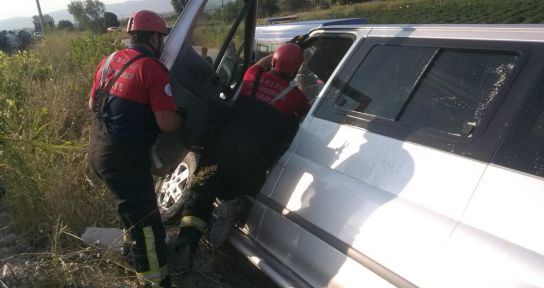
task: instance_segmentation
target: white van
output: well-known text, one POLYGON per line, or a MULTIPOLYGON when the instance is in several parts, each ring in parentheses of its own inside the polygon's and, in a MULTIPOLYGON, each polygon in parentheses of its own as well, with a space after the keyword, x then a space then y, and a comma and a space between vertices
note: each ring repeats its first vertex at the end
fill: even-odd
MULTIPOLYGON (((544 287, 544 25, 341 25, 312 29, 305 43, 306 67, 324 83, 289 149, 272 168, 246 223, 231 236, 230 243, 273 279, 281 287, 544 287)), ((158 163, 166 168, 158 189, 163 208, 173 208, 166 203, 178 203, 191 179, 192 166, 197 164, 198 140, 206 128, 201 119, 213 123, 214 106, 227 107, 235 100, 241 77, 251 62, 255 23, 255 1, 247 0, 236 25, 244 28, 243 41, 232 31, 209 74, 191 72, 202 68, 197 64, 191 66, 191 52, 183 45, 191 27, 198 27, 196 20, 207 1, 192 0, 168 38, 163 59, 173 73, 175 99, 189 110, 189 129, 184 137, 166 135, 157 146, 158 163), (226 55, 229 45, 239 49, 236 55, 226 55)))

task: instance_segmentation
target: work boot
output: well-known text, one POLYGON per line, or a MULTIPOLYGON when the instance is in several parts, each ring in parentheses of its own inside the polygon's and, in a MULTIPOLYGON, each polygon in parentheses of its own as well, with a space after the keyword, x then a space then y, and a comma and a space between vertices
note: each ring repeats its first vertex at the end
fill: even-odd
POLYGON ((251 197, 247 196, 242 196, 235 199, 224 201, 216 208, 214 213, 216 214, 217 218, 210 231, 210 245, 217 247, 223 244, 228 238, 234 226, 235 222, 245 220, 253 201, 251 197))
POLYGON ((191 271, 193 264, 198 244, 201 234, 201 232, 196 229, 192 227, 181 228, 177 241, 176 239, 175 248, 176 255, 175 264, 175 271, 183 275, 191 271))

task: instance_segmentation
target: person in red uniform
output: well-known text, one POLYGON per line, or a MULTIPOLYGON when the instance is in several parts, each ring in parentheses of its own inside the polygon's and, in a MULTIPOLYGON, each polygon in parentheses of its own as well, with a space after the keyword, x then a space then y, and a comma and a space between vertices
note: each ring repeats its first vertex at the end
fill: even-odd
POLYGON ((193 185, 189 191, 183 208, 179 235, 175 246, 179 254, 177 270, 183 273, 191 270, 194 256, 201 236, 205 229, 213 211, 213 203, 218 196, 226 200, 215 210, 218 218, 211 231, 210 238, 211 244, 216 246, 221 244, 227 239, 233 223, 237 219, 251 206, 253 197, 257 194, 265 179, 267 170, 272 164, 287 148, 295 133, 299 123, 309 109, 309 104, 303 94, 292 82, 303 60, 302 50, 298 44, 284 44, 271 55, 260 60, 246 71, 241 89, 241 93, 227 119, 217 127, 205 149, 193 185))
POLYGON ((89 107, 93 113, 92 129, 89 150, 89 158, 92 169, 105 183, 116 199, 117 210, 131 244, 130 249, 133 265, 141 282, 149 286, 171 287, 170 278, 167 266, 167 251, 165 241, 165 232, 157 206, 151 172, 150 150, 161 131, 171 132, 177 130, 183 123, 183 115, 176 107, 172 95, 169 72, 158 59, 163 49, 163 38, 166 33, 166 24, 160 16, 151 11, 144 10, 136 13, 129 19, 127 29, 132 41, 129 48, 115 52, 101 62, 97 70, 90 94, 89 107))

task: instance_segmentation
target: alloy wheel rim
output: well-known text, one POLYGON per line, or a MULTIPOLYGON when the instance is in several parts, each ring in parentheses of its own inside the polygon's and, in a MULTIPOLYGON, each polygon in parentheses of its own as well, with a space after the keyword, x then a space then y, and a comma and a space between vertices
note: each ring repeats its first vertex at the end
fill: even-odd
POLYGON ((159 208, 163 211, 167 210, 173 205, 179 201, 186 187, 189 174, 189 170, 187 164, 181 163, 175 170, 172 174, 168 175, 161 185, 159 194, 158 201, 159 208))

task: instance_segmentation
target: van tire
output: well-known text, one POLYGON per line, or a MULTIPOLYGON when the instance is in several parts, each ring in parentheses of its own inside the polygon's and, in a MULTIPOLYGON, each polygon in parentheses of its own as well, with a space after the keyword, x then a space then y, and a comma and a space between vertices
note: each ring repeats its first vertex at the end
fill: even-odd
POLYGON ((187 194, 186 192, 191 186, 194 172, 197 166, 197 156, 195 153, 189 152, 180 162, 173 172, 157 179, 155 186, 155 190, 158 208, 160 212, 163 223, 171 223, 177 221, 179 217, 174 217, 179 215, 187 194))

